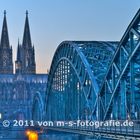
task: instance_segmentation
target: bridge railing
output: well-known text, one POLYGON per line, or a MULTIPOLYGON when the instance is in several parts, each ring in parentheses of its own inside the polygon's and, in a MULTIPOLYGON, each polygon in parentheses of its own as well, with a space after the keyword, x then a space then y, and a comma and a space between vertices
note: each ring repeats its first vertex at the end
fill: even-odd
MULTIPOLYGON (((123 125, 124 121, 119 121, 120 125, 119 126, 113 125, 107 126, 103 126, 105 125, 97 127, 96 125, 90 126, 86 126, 88 125, 81 126, 76 124, 71 126, 66 125, 64 126, 52 126, 52 128, 55 128, 60 130, 62 129, 68 131, 74 131, 78 133, 78 131, 91 132, 94 134, 96 133, 103 134, 107 134, 127 136, 134 137, 132 136, 136 137, 140 137, 140 120, 136 121, 127 121, 127 124, 124 125, 124 123, 123 125), (129 124, 131 123, 131 125, 127 125, 129 124)), ((105 123, 104 121, 103 123, 105 123)))

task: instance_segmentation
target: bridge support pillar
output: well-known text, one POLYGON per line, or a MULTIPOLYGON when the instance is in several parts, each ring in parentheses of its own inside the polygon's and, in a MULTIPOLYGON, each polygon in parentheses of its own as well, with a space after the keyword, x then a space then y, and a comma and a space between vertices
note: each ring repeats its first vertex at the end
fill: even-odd
POLYGON ((126 100, 126 82, 123 78, 121 81, 121 102, 120 113, 121 111, 119 118, 120 119, 125 120, 126 118, 127 107, 126 100))
MULTIPOLYGON (((130 103, 131 101, 131 108, 130 109, 131 113, 130 116, 131 114, 131 119, 135 119, 135 84, 134 69, 134 62, 133 57, 130 63, 130 87, 131 99, 130 103)), ((134 34, 130 33, 130 42, 131 52, 133 52, 134 46, 134 42, 133 35, 134 34)))

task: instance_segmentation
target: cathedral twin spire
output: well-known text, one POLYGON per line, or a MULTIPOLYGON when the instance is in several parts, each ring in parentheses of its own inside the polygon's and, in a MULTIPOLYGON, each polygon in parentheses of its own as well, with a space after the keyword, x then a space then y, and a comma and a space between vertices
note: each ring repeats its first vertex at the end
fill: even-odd
POLYGON ((12 74, 13 72, 13 68, 12 53, 12 46, 10 46, 8 32, 7 24, 6 15, 6 11, 4 11, 4 16, 2 30, 1 36, 0 49, 0 73, 3 74, 12 74))
POLYGON ((9 40, 8 31, 7 24, 6 15, 6 11, 4 11, 4 17, 2 30, 1 39, 1 45, 6 46, 4 47, 9 47, 9 40))
POLYGON ((28 15, 28 11, 26 11, 26 15, 25 24, 23 37, 23 41, 22 45, 25 46, 32 46, 31 39, 30 31, 29 24, 28 15))
MULTIPOLYGON (((25 27, 24 28, 23 41, 21 45, 18 40, 17 57, 17 59, 15 63, 15 69, 16 73, 29 74, 35 74, 36 72, 36 68, 34 51, 34 47, 32 45, 30 32, 28 16, 28 11, 26 11, 25 27)), ((8 32, 6 16, 6 11, 4 11, 4 17, 2 30, 0 46, 0 74, 13 74, 13 69, 12 52, 12 47, 10 46, 8 32)))
POLYGON ((21 45, 18 41, 17 57, 17 59, 15 63, 16 67, 15 66, 16 72, 16 73, 29 74, 35 74, 36 72, 36 66, 35 62, 34 47, 32 45, 30 31, 29 24, 28 15, 28 11, 26 11, 25 27, 24 28, 23 41, 21 45))

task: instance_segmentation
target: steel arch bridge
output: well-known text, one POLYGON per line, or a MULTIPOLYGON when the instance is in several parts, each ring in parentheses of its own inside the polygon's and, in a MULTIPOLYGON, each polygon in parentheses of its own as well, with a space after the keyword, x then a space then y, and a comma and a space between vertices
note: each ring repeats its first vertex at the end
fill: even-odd
POLYGON ((86 120, 108 120, 112 119, 117 120, 125 120, 127 119, 136 120, 140 119, 140 52, 140 10, 139 10, 128 27, 122 38, 120 42, 98 41, 65 41, 60 44, 57 49, 53 58, 49 74, 48 79, 45 110, 46 112, 46 119, 51 120, 75 120, 79 119, 86 120))
POLYGON ((51 67, 51 70, 49 74, 48 81, 47 93, 48 93, 47 99, 47 103, 48 119, 55 120, 60 120, 93 119, 98 119, 99 109, 95 103, 98 98, 98 93, 102 83, 104 77, 116 48, 118 42, 106 42, 100 41, 102 42, 90 41, 92 42, 84 41, 65 41, 60 44, 54 56, 51 67))

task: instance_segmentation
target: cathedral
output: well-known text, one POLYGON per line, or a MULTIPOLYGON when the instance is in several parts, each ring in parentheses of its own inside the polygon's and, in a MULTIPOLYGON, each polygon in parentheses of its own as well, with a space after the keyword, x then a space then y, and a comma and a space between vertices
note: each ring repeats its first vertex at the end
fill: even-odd
MULTIPOLYGON (((35 74, 36 72, 35 55, 34 50, 34 46, 32 45, 30 33, 29 23, 28 16, 28 12, 26 12, 25 26, 24 28, 23 41, 20 45, 18 41, 17 54, 17 59, 15 63, 15 73, 30 74, 35 74)), ((2 31, 1 37, 0 50, 0 74, 13 74, 13 68, 12 51, 12 46, 10 46, 8 32, 7 22, 6 17, 6 11, 4 11, 4 17, 2 31)))
POLYGON ((6 15, 6 11, 4 11, 4 16, 2 29, 0 45, 0 112, 3 119, 32 119, 32 107, 34 98, 36 94, 40 94, 43 97, 45 94, 46 90, 47 78, 47 74, 36 74, 35 50, 35 49, 32 44, 30 30, 28 14, 28 11, 26 11, 26 15, 25 22, 23 37, 22 43, 18 42, 17 49, 17 57, 15 63, 15 71, 14 73, 13 54, 12 47, 10 44, 8 32, 7 20, 6 15))

